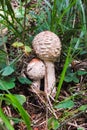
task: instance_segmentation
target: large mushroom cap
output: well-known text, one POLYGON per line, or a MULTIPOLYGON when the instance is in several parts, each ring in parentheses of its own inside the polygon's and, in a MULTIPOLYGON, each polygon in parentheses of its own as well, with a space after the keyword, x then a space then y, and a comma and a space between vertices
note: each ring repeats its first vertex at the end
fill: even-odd
POLYGON ((27 75, 28 75, 30 79, 39 80, 37 79, 42 79, 45 75, 45 66, 43 62, 40 60, 35 58, 33 59, 29 62, 29 63, 27 67, 27 75))
POLYGON ((61 44, 60 40, 58 36, 52 32, 48 31, 44 31, 35 36, 34 40, 33 41, 33 48, 38 57, 44 60, 55 61, 57 58, 58 57, 60 56, 61 48, 61 44))

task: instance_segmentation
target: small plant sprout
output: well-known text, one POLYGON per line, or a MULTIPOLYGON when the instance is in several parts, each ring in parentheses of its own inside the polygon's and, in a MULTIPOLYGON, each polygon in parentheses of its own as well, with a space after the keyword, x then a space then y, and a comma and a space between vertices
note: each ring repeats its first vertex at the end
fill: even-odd
POLYGON ((44 78, 45 74, 45 67, 44 63, 40 60, 36 58, 35 58, 31 60, 27 67, 27 74, 29 78, 33 80, 31 87, 32 89, 32 87, 38 90, 40 90, 40 80, 44 78))
POLYGON ((34 40, 33 41, 33 48, 38 57, 44 61, 46 70, 45 77, 45 89, 44 87, 45 92, 47 95, 47 96, 51 95, 50 96, 54 97, 56 93, 55 82, 56 82, 55 75, 54 63, 60 55, 61 49, 61 44, 60 40, 58 36, 52 32, 48 31, 44 31, 35 36, 34 40))

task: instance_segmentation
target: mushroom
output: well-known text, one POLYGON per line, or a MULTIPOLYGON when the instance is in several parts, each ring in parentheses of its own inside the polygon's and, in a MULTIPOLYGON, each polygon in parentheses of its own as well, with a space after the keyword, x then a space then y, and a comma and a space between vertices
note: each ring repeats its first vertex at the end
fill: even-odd
POLYGON ((31 87, 36 88, 34 89, 40 90, 40 80, 43 79, 44 75, 45 77, 45 67, 44 63, 39 59, 36 58, 32 59, 29 63, 27 67, 27 74, 29 78, 33 80, 31 87))
POLYGON ((33 48, 38 57, 44 61, 46 70, 45 79, 45 89, 44 87, 45 92, 48 96, 50 95, 54 97, 56 93, 56 89, 55 85, 56 81, 55 74, 54 63, 60 55, 61 49, 61 44, 60 40, 58 36, 52 32, 48 31, 44 31, 36 35, 32 43, 33 48))

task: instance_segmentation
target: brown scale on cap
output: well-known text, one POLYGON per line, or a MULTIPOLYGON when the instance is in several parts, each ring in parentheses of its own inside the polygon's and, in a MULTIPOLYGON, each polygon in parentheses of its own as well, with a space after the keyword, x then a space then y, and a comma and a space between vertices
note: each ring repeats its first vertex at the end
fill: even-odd
POLYGON ((61 47, 61 43, 60 40, 57 35, 49 31, 44 31, 42 32, 37 35, 36 36, 33 41, 33 46, 34 50, 37 55, 38 56, 43 60, 55 61, 57 58, 58 57, 60 56, 61 47))

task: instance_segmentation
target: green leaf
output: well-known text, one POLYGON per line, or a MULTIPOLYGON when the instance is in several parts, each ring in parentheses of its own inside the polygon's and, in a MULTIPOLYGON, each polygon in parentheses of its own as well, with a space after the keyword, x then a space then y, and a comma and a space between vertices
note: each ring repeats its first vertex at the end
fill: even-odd
POLYGON ((70 100, 65 100, 61 102, 57 105, 53 108, 55 108, 59 109, 60 108, 65 109, 69 108, 70 109, 74 106, 74 102, 73 101, 69 99, 70 100))
POLYGON ((85 111, 87 109, 87 105, 82 105, 82 107, 81 105, 79 109, 78 107, 78 110, 83 111, 85 111))
POLYGON ((0 80, 0 89, 2 90, 6 90, 11 89, 15 87, 15 85, 14 80, 13 82, 10 78, 9 80, 0 80))
POLYGON ((20 10, 20 6, 19 8, 16 9, 16 7, 14 11, 15 13, 16 18, 24 18, 25 8, 23 7, 22 6, 20 10))
POLYGON ((68 82, 72 82, 73 80, 73 78, 75 74, 73 73, 69 73, 65 76, 64 81, 68 82))
POLYGON ((28 46, 24 46, 24 50, 25 54, 27 54, 31 52, 33 50, 28 46))
POLYGON ((26 102, 26 97, 23 95, 14 95, 20 103, 22 105, 24 105, 22 104, 26 102))
POLYGON ((23 122, 23 119, 19 118, 12 117, 11 119, 13 120, 14 124, 19 124, 17 123, 23 122))
POLYGON ((78 127, 80 128, 77 128, 77 130, 86 130, 82 127, 78 127))
POLYGON ((26 110, 24 109, 18 100, 14 95, 10 94, 6 94, 6 96, 12 104, 14 107, 15 105, 16 110, 17 108, 21 116, 27 127, 27 130, 32 130, 31 125, 30 117, 26 110))
POLYGON ((78 70, 77 73, 79 76, 87 74, 87 71, 82 70, 78 70))
POLYGON ((64 81, 69 82, 67 83, 74 81, 72 82, 79 83, 79 79, 76 77, 76 73, 70 73, 66 75, 64 81))
POLYGON ((18 77, 19 82, 23 84, 31 84, 32 83, 28 78, 20 76, 21 77, 18 77))
POLYGON ((72 78, 71 77, 67 75, 66 77, 65 75, 64 81, 68 83, 71 82, 72 82, 72 78))
POLYGON ((73 80, 74 83, 79 83, 79 79, 74 75, 73 80))
POLYGON ((3 112, 1 108, 0 109, 0 116, 2 120, 5 124, 7 129, 10 130, 14 130, 14 129, 10 123, 10 121, 9 120, 3 112))
POLYGON ((15 42, 11 45, 16 48, 20 48, 24 46, 25 45, 21 42, 15 42))
POLYGON ((60 125, 59 123, 55 118, 52 123, 53 125, 53 129, 56 130, 58 129, 60 125))
POLYGON ((57 119, 56 119, 52 117, 53 118, 49 118, 48 123, 48 129, 51 130, 51 129, 56 130, 59 128, 60 124, 57 119))
POLYGON ((14 71, 14 69, 10 66, 6 66, 3 71, 2 76, 6 76, 11 75, 14 71))

